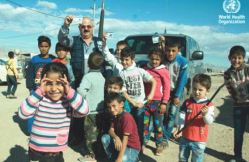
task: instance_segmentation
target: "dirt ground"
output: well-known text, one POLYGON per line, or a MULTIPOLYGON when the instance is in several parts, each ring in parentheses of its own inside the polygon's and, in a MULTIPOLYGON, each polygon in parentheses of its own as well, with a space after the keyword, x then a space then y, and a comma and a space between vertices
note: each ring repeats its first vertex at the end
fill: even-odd
MULTIPOLYGON (((1 146, 0 161, 3 162, 27 162, 28 160, 27 151, 28 137, 25 133, 26 127, 26 121, 19 119, 16 113, 19 105, 22 100, 29 94, 25 87, 25 80, 21 80, 17 90, 18 99, 6 99, 4 95, 5 95, 7 87, 6 85, 0 85, 0 92, 3 92, 0 95, 0 120, 1 118, 0 127, 1 132, 0 141, 1 146)), ((231 107, 232 103, 231 99, 228 95, 227 90, 223 88, 216 97, 213 101, 217 108, 215 111, 217 117, 215 122, 209 128, 209 139, 206 150, 205 155, 205 162, 215 162, 228 161, 232 157, 233 153, 233 138, 232 109, 231 107)), ((145 150, 145 154, 140 161, 147 162, 177 162, 178 160, 179 146, 171 142, 169 143, 169 147, 165 150, 162 156, 154 156, 153 151, 155 147, 154 143, 150 142, 149 144, 150 146, 145 150)), ((64 153, 65 162, 77 162, 77 160, 80 156, 76 149, 68 148, 64 153)), ((249 150, 249 120, 247 123, 246 133, 244 135, 243 156, 245 160, 249 161, 249 152, 245 150, 249 150)), ((212 95, 217 88, 224 82, 222 76, 212 76, 212 89, 209 95, 212 95)))

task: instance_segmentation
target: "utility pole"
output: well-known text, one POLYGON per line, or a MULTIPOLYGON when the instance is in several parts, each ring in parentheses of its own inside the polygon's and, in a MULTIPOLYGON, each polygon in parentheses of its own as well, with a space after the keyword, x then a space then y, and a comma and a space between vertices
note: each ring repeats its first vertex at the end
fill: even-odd
POLYGON ((92 7, 93 11, 93 18, 94 30, 93 28, 95 34, 95 28, 96 30, 95 26, 96 24, 95 20, 96 8, 96 2, 95 4, 96 0, 92 0, 94 1, 93 5, 93 9, 92 7))
POLYGON ((104 25, 104 0, 102 0, 101 12, 100 15, 99 30, 98 37, 101 38, 103 37, 104 25))

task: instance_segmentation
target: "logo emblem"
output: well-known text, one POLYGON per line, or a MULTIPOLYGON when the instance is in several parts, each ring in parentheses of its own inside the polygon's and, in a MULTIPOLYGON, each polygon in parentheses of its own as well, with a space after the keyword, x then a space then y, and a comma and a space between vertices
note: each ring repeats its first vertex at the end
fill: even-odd
POLYGON ((231 14, 231 13, 235 13, 239 12, 241 6, 239 0, 224 0, 223 4, 223 8, 225 12, 231 14))

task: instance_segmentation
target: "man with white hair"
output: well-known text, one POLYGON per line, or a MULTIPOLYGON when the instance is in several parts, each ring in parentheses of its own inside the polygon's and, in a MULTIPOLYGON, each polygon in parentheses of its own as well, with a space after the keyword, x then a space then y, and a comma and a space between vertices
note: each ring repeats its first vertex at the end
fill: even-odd
POLYGON ((88 67, 87 66, 87 59, 91 52, 98 49, 97 40, 101 40, 96 37, 93 36, 93 32, 94 24, 91 18, 89 17, 83 17, 81 22, 78 27, 80 32, 80 35, 72 36, 69 35, 69 27, 70 25, 73 21, 74 17, 72 16, 66 16, 64 20, 64 23, 60 29, 58 35, 58 41, 63 45, 70 48, 71 58, 71 65, 73 69, 73 72, 75 76, 75 89, 78 87, 81 81, 83 76, 87 71, 88 67))

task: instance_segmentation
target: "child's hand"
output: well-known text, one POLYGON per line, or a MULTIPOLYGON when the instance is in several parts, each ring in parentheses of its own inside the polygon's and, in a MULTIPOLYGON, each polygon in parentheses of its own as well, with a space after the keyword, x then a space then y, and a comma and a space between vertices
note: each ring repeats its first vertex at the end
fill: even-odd
POLYGON ((144 104, 141 102, 136 102, 132 105, 135 107, 140 108, 144 107, 144 104))
POLYGON ((102 44, 103 50, 105 48, 107 39, 107 33, 105 31, 103 34, 102 40, 102 44))
POLYGON ((69 26, 71 25, 69 24, 71 24, 73 20, 73 16, 66 16, 64 20, 64 25, 69 26))
POLYGON ((40 95, 44 96, 45 94, 46 89, 46 85, 48 81, 52 81, 46 77, 46 73, 42 79, 41 79, 40 83, 40 87, 39 87, 41 91, 42 94, 40 95))
POLYGON ((150 93, 147 97, 148 102, 152 100, 153 100, 154 94, 152 94, 150 93))
POLYGON ((122 156, 121 158, 119 157, 114 161, 117 162, 122 162, 122 156))
POLYGON ((115 150, 116 149, 118 151, 120 151, 122 147, 122 142, 118 136, 117 135, 114 139, 115 150))
POLYGON ((180 130, 179 129, 175 129, 173 132, 173 137, 176 139, 180 138, 182 136, 182 132, 178 134, 176 133, 180 130))
POLYGON ((164 114, 166 111, 166 109, 167 105, 165 104, 160 104, 159 110, 160 114, 164 114))
POLYGON ((208 110, 208 106, 204 106, 201 110, 202 112, 202 116, 205 116, 207 114, 208 110))
POLYGON ((70 89, 69 83, 66 75, 64 75, 64 77, 59 79, 60 82, 62 82, 62 84, 64 87, 65 94, 67 95, 70 89))
POLYGON ((179 106, 180 104, 180 99, 178 97, 174 97, 176 98, 173 98, 173 103, 175 106, 179 106))

